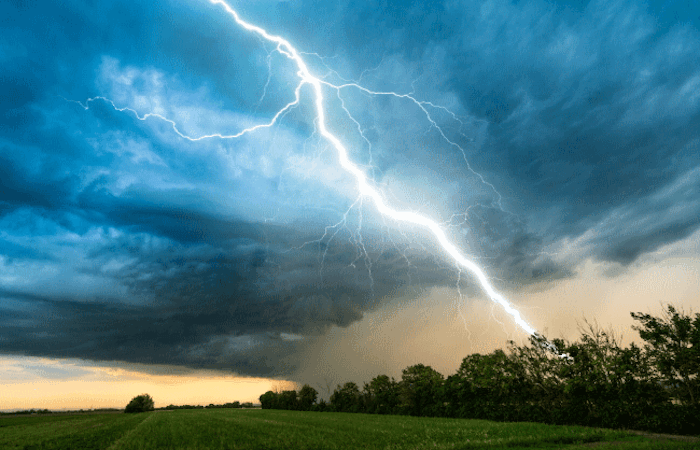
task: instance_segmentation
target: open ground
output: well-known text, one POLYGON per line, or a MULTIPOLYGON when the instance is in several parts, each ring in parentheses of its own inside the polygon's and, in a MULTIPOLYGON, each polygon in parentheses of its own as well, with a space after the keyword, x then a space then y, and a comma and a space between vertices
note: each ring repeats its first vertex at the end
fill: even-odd
POLYGON ((0 418, 0 449, 137 449, 141 450, 158 449, 346 449, 523 449, 546 448, 583 449, 593 447, 599 449, 700 449, 700 438, 644 434, 631 431, 525 423, 502 423, 478 420, 426 418, 339 413, 326 413, 253 409, 249 410, 183 410, 128 414, 51 415, 44 416, 0 418))

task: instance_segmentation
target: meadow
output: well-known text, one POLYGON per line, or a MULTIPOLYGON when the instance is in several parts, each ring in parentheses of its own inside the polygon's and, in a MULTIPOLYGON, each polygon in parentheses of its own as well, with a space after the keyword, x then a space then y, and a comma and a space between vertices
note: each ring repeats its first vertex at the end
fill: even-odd
POLYGON ((80 414, 0 418, 0 449, 112 449, 116 450, 181 449, 399 449, 536 449, 544 448, 585 449, 700 449, 700 439, 688 437, 677 438, 657 435, 643 435, 635 432, 573 426, 559 426, 534 423, 502 423, 493 421, 336 413, 328 413, 251 409, 206 409, 196 410, 155 411, 137 414, 80 414))

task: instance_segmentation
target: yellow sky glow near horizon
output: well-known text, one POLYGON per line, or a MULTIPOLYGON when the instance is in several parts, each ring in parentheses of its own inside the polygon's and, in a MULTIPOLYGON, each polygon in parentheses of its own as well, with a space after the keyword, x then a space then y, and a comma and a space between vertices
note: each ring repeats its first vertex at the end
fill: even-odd
POLYGON ((218 404, 236 401, 258 403, 258 397, 268 390, 291 389, 297 388, 296 384, 288 381, 263 378, 244 377, 209 371, 193 371, 169 374, 152 374, 118 367, 102 366, 92 366, 80 360, 67 360, 31 357, 0 356, 0 410, 47 409, 53 410, 68 409, 123 408, 136 395, 147 393, 153 398, 157 408, 171 404, 180 405, 186 404, 199 405, 218 404))
MULTIPOLYGON (((446 376, 455 373, 464 357, 474 353, 488 353, 496 349, 506 349, 510 338, 520 345, 527 345, 527 335, 511 322, 498 306, 481 297, 460 299, 455 288, 442 287, 428 289, 420 298, 391 300, 346 328, 333 327, 322 341, 309 348, 305 359, 308 363, 295 378, 316 386, 331 380, 330 385, 348 381, 362 382, 382 373, 399 379, 403 368, 420 363, 429 365, 446 376)), ((627 268, 622 268, 615 264, 585 260, 576 269, 576 275, 542 285, 531 285, 510 296, 525 318, 530 321, 548 338, 563 338, 570 341, 579 340, 586 321, 604 330, 613 332, 622 346, 643 343, 632 327, 637 324, 630 316, 630 312, 641 312, 659 316, 663 315, 663 305, 671 303, 685 313, 700 312, 700 259, 696 258, 700 235, 700 231, 692 237, 645 256, 627 268)))

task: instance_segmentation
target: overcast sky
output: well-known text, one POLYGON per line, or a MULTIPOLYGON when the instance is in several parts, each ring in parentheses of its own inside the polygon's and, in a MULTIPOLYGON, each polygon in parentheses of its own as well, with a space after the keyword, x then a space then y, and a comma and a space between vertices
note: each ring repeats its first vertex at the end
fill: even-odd
MULTIPOLYGON (((275 45, 238 26, 222 7, 204 0, 15 2, 0 5, 0 357, 0 380, 6 384, 33 377, 80 381, 88 367, 128 367, 140 373, 215 370, 207 373, 329 383, 366 379, 381 372, 397 376, 407 364, 422 362, 448 372, 472 351, 489 351, 528 336, 488 298, 470 273, 461 271, 427 231, 382 216, 340 164, 336 150, 320 134, 309 84, 299 90, 300 100, 271 126, 234 138, 184 139, 216 134, 229 136, 269 121, 294 99, 299 79, 295 64, 275 45)), ((700 6, 691 1, 285 1, 229 2, 242 18, 290 41, 316 78, 323 80, 327 125, 391 207, 424 215, 441 224, 452 243, 481 267, 530 324, 548 336, 574 338, 583 317, 617 328, 631 338, 629 311, 659 312, 662 301, 700 310, 700 6)))

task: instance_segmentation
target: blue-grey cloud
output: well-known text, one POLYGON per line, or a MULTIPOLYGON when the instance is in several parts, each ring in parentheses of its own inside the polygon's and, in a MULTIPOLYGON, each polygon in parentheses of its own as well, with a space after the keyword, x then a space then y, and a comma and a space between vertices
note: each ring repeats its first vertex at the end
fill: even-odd
MULTIPOLYGON (((292 99, 296 73, 286 57, 240 29, 219 8, 206 2, 39 2, 12 1, 1 6, 0 81, 0 352, 217 368, 261 375, 292 373, 308 340, 335 325, 346 327, 386 298, 462 281, 463 292, 478 293, 418 230, 403 228, 378 216, 370 204, 358 202, 352 178, 338 169, 336 156, 317 134, 308 99, 280 118, 279 125, 233 140, 186 141, 168 123, 153 117, 142 121, 130 111, 116 111, 108 101, 84 102, 99 95, 143 114, 156 113, 172 119, 187 134, 232 133, 264 121, 292 99)), ((473 2, 278 2, 273 0, 236 5, 243 15, 298 45, 314 70, 332 83, 355 78, 372 90, 403 92, 448 108, 457 115, 392 96, 371 96, 351 88, 326 92, 333 130, 348 143, 352 158, 364 167, 396 207, 420 211, 444 223, 451 238, 498 277, 502 290, 570 276, 585 257, 628 264, 646 253, 690 235, 700 227, 698 130, 700 126, 700 10, 686 2, 583 1, 527 2, 500 0, 473 2), (554 261, 542 249, 576 241, 578 253, 554 261)))

